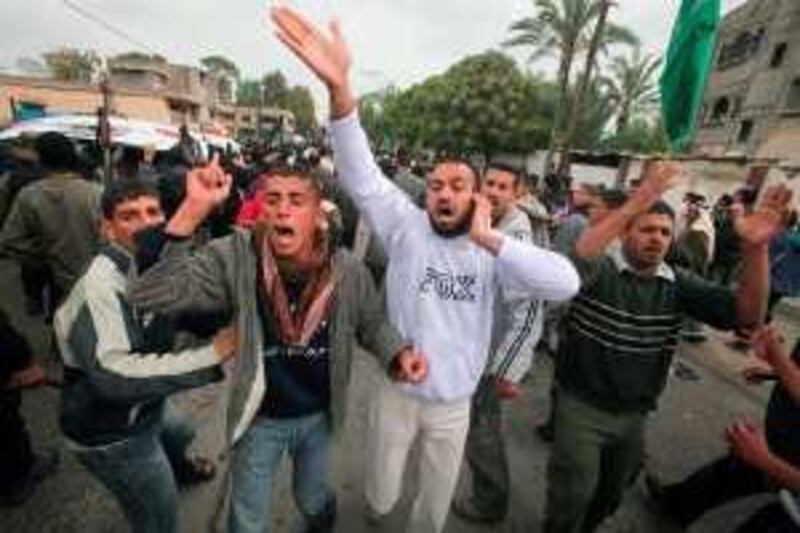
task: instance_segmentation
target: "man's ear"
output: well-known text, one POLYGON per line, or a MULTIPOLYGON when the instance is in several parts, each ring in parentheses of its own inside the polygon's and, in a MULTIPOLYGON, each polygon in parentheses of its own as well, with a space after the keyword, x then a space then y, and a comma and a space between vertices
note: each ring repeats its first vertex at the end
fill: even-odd
POLYGON ((103 238, 107 241, 113 241, 115 237, 113 226, 109 220, 104 217, 101 217, 100 224, 100 233, 103 238))

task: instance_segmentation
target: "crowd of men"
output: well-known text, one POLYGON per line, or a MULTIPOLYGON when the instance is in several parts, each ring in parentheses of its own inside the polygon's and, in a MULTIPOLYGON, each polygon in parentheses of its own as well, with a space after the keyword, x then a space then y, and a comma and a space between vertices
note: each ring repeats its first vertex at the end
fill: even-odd
MULTIPOLYGON (((541 187, 520 168, 490 160, 479 171, 470 159, 444 155, 422 170, 402 151, 392 158, 375 157, 359 121, 349 81, 350 53, 335 23, 327 33, 286 7, 271 10, 278 38, 325 84, 331 100, 330 148, 294 153, 213 154, 204 160, 187 137, 157 161, 131 153, 119 159, 116 179, 101 187, 68 138, 50 132, 3 155, 1 258, 17 261, 29 309, 51 321, 63 370, 59 423, 69 450, 117 501, 134 533, 178 532, 178 486, 213 479, 216 461, 187 453, 196 431, 170 400, 170 395, 227 378, 226 448, 230 451, 226 476, 227 530, 233 533, 273 531, 270 506, 284 454, 292 459, 291 487, 303 532, 333 531, 338 505, 328 479, 334 446, 345 421, 356 343, 374 360, 363 452, 365 522, 380 530, 403 493, 406 467, 417 471, 407 532, 442 532, 450 512, 469 523, 500 524, 508 516, 511 484, 503 432, 503 412, 529 370, 538 344, 554 356, 553 410, 539 434, 553 442, 546 483, 546 533, 592 532, 619 507, 623 494, 643 468, 644 428, 664 389, 679 340, 703 341, 702 324, 736 332, 764 362, 747 377, 764 380, 766 367, 778 381, 767 413, 766 430, 740 422, 727 432, 732 453, 675 485, 647 475, 649 492, 664 514, 685 527, 711 508, 736 497, 781 488, 787 491, 738 528, 741 533, 800 531, 794 494, 800 494, 800 442, 795 419, 800 410, 800 355, 790 355, 777 329, 764 325, 768 307, 800 289, 800 242, 789 190, 781 185, 766 187, 759 196, 748 189, 717 201, 713 214, 700 194, 688 194, 678 215, 661 197, 676 184, 682 169, 663 160, 649 163, 635 189, 598 188, 547 175, 541 187), (461 465, 471 473, 467 494, 453 498, 461 465)), ((57 467, 58 454, 34 451, 20 413, 20 392, 47 379, 27 343, 6 315, 0 313, 0 503, 17 506, 57 467)))

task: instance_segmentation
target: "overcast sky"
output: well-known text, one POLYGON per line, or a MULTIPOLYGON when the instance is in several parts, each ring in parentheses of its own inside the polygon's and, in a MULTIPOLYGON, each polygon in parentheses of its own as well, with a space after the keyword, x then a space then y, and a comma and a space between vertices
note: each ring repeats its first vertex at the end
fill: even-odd
MULTIPOLYGON (((1 0, 0 9, 0 69, 13 69, 18 57, 33 57, 58 46, 91 48, 105 55, 141 48, 136 41, 174 62, 192 64, 205 55, 222 54, 233 60, 246 75, 257 75, 276 69, 282 70, 291 83, 309 84, 318 100, 322 102, 322 90, 272 35, 265 15, 271 0, 1 0), (72 3, 124 32, 134 43, 109 31, 99 22, 88 20, 69 8, 72 3)), ((357 89, 362 92, 379 88, 391 83, 405 86, 441 71, 464 56, 499 47, 511 22, 532 13, 532 0, 290 0, 282 3, 293 5, 323 22, 335 14, 339 16, 354 53, 354 79, 357 89)), ((663 53, 681 0, 620 0, 612 16, 614 21, 628 26, 637 32, 648 52, 663 53)), ((725 13, 746 0, 722 0, 725 13)), ((554 65, 543 62, 529 68, 550 73, 554 65)), ((524 59, 524 52, 514 52, 515 58, 524 59)))

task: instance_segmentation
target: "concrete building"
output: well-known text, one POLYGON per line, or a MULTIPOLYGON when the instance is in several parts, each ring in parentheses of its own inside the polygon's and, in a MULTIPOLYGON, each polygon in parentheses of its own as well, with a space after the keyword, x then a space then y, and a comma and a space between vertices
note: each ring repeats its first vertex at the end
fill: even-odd
MULTIPOLYGON (((187 124, 191 129, 238 137, 251 137, 258 129, 259 108, 235 106, 236 80, 222 74, 189 66, 172 64, 158 58, 129 56, 109 59, 108 66, 112 114, 120 116, 176 125, 187 124)), ((13 106, 49 113, 83 113, 94 114, 102 104, 102 94, 98 84, 56 80, 47 78, 0 75, 0 128, 12 122, 14 115, 13 106)), ((261 127, 267 128, 272 124, 281 123, 291 128, 294 124, 294 116, 286 110, 261 108, 261 127)))
POLYGON ((725 16, 720 30, 713 66, 699 119, 698 130, 694 148, 696 152, 715 156, 734 153, 753 157, 775 159, 782 161, 800 162, 800 3, 796 0, 751 0, 725 16))

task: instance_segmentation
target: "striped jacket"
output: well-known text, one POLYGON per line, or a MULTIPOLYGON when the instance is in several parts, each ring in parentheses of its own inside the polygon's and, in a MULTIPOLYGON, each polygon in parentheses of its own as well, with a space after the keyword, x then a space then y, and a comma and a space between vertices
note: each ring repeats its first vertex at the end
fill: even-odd
POLYGON ((730 329, 736 325, 736 302, 731 290, 710 283, 688 272, 662 264, 655 276, 641 276, 625 260, 621 249, 613 253, 589 260, 572 257, 582 281, 582 289, 570 305, 564 338, 557 357, 556 377, 559 384, 598 408, 613 412, 645 412, 656 407, 657 400, 665 384, 672 358, 677 346, 682 317, 686 315, 720 329, 730 329))
MULTIPOLYGON (((518 384, 532 365, 535 348, 542 334, 544 315, 543 301, 537 300, 521 300, 517 299, 509 301, 502 298, 496 298, 494 305, 491 351, 487 369, 489 375, 503 378, 518 384)), ((541 247, 546 247, 546 243, 534 242, 530 219, 520 208, 513 207, 499 223, 498 229, 506 235, 523 242, 536 244, 541 247)))
POLYGON ((126 251, 109 244, 94 258, 87 271, 77 282, 55 315, 54 327, 60 353, 69 379, 62 396, 61 411, 62 430, 69 439, 84 446, 102 445, 121 440, 146 430, 158 422, 166 397, 177 390, 205 385, 222 377, 217 356, 211 344, 172 352, 173 334, 171 323, 161 316, 142 314, 130 304, 126 296, 126 284, 134 269, 133 261, 126 251))

